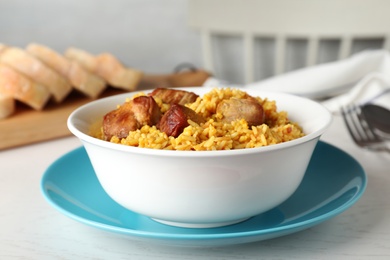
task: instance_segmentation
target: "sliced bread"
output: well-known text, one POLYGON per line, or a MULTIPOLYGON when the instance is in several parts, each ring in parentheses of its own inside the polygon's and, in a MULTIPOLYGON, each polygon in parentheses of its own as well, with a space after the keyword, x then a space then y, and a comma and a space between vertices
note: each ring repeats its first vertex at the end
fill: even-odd
POLYGON ((141 79, 143 74, 141 71, 125 67, 118 59, 111 54, 107 53, 97 55, 98 66, 96 72, 97 74, 106 79, 109 84, 115 87, 131 91, 136 89, 141 79))
POLYGON ((77 62, 89 71, 95 73, 95 71, 98 65, 97 62, 96 57, 88 52, 77 48, 73 47, 69 48, 65 51, 64 56, 69 59, 77 62))
POLYGON ((107 83, 113 87, 119 88, 131 91, 135 90, 141 79, 143 74, 141 71, 126 67, 115 57, 111 54, 107 53, 100 54, 95 56, 83 50, 75 48, 69 48, 65 53, 65 57, 74 60, 78 62, 87 69, 107 81, 107 83))
POLYGON ((8 65, 18 71, 22 73, 41 85, 45 86, 53 96, 56 102, 60 102, 72 91, 72 87, 65 78, 39 60, 22 49, 14 47, 8 47, 0 53, 0 62, 8 65))
MULTIPOLYGON (((9 66, 4 64, 0 64, 0 92, 4 98, 11 97, 24 103, 37 110, 41 110, 45 105, 50 98, 50 93, 47 88, 25 76, 9 66)), ((7 103, 7 100, 3 101, 7 103)))
POLYGON ((7 45, 0 43, 0 53, 7 48, 7 45))
POLYGON ((0 120, 8 117, 11 115, 15 112, 15 102, 14 98, 10 95, 0 92, 0 120))
POLYGON ((74 88, 88 96, 92 98, 97 98, 103 91, 106 87, 106 84, 104 80, 90 72, 84 68, 78 63, 74 61, 70 60, 66 58, 62 55, 55 51, 43 45, 32 43, 26 47, 27 52, 28 52, 40 60, 60 74, 66 78, 74 88))

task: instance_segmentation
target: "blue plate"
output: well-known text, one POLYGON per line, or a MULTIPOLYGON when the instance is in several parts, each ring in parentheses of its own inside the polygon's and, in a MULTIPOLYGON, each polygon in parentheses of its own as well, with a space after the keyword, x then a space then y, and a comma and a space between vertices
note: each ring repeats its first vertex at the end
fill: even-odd
POLYGON ((295 193, 282 204, 267 212, 253 217, 246 221, 233 225, 216 228, 197 229, 173 227, 156 222, 147 217, 128 210, 119 205, 110 198, 102 188, 97 179, 88 157, 83 147, 74 150, 66 154, 54 162, 46 171, 41 182, 41 190, 48 203, 67 216, 85 224, 105 230, 129 236, 133 238, 172 245, 189 246, 219 246, 252 242, 278 237, 309 228, 341 213, 353 205, 362 195, 366 187, 366 175, 358 162, 346 153, 335 147, 320 141, 316 147, 303 181, 295 193))

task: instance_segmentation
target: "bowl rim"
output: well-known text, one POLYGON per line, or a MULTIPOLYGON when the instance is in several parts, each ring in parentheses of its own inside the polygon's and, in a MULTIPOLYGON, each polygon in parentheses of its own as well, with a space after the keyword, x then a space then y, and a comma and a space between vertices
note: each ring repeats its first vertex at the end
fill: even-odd
MULTIPOLYGON (((324 106, 318 102, 304 97, 293 94, 283 92, 254 89, 236 88, 245 91, 255 91, 262 95, 267 95, 268 94, 289 97, 293 97, 316 106, 324 112, 324 118, 323 125, 315 131, 297 139, 272 145, 253 148, 243 149, 222 150, 204 151, 167 150, 136 147, 113 143, 96 138, 84 133, 75 126, 74 123, 78 114, 88 107, 106 102, 111 99, 116 99, 122 97, 124 101, 126 97, 129 97, 141 92, 148 93, 154 90, 153 89, 143 90, 124 93, 111 96, 92 101, 85 104, 72 111, 67 120, 67 124, 68 128, 72 134, 79 138, 82 142, 86 142, 94 145, 118 151, 148 155, 174 157, 203 157, 226 156, 232 156, 248 154, 263 153, 287 148, 308 142, 320 137, 330 125, 333 119, 330 111, 324 106)), ((199 87, 184 87, 182 88, 174 88, 177 89, 191 91, 196 93, 199 89, 206 90, 205 94, 215 88, 199 87)), ((215 87, 218 88, 234 88, 232 87, 224 86, 222 87, 215 87)))

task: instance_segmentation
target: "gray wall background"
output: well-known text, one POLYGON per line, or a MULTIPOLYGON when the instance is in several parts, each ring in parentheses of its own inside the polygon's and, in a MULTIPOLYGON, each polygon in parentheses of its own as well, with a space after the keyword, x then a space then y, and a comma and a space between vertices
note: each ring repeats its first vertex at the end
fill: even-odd
POLYGON ((177 64, 184 62, 190 62, 197 66, 202 66, 201 49, 199 34, 187 26, 187 18, 188 0, 111 0, 107 1, 97 0, 0 0, 0 42, 4 44, 25 47, 28 43, 33 42, 44 44, 60 52, 71 46, 87 50, 92 53, 109 52, 116 56, 127 65, 140 69, 148 73, 170 73, 177 64))
MULTIPOLYGON (((24 47, 31 42, 44 44, 60 52, 72 46, 87 50, 92 53, 110 52, 120 59, 126 65, 152 74, 169 73, 179 64, 185 62, 191 63, 198 67, 203 67, 200 33, 188 26, 188 16, 189 0, 38 0, 0 0, 0 42, 5 44, 24 47)), ((240 84, 244 82, 243 61, 243 41, 237 37, 230 37, 222 36, 213 38, 213 46, 215 50, 215 69, 214 73, 217 77, 231 82, 240 84)), ((273 43, 265 39, 255 42, 255 55, 259 57, 256 61, 256 81, 272 76, 273 70, 273 43)), ((287 70, 294 70, 304 66, 306 42, 298 40, 288 41, 287 70)), ((326 41, 321 43, 319 57, 320 63, 336 60, 339 42, 326 41)), ((380 48, 381 40, 370 42, 364 40, 355 42, 353 48, 354 53, 370 48, 380 48)))

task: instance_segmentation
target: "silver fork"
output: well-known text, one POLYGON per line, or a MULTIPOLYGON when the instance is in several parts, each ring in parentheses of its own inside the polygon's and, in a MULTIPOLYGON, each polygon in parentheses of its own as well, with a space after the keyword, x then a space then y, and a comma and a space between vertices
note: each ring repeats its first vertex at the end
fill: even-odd
POLYGON ((385 151, 390 152, 390 147, 386 145, 386 141, 376 134, 374 130, 367 122, 362 113, 360 107, 352 104, 352 105, 346 107, 341 109, 341 111, 344 121, 351 136, 354 141, 358 146, 366 148, 375 151, 385 151))

